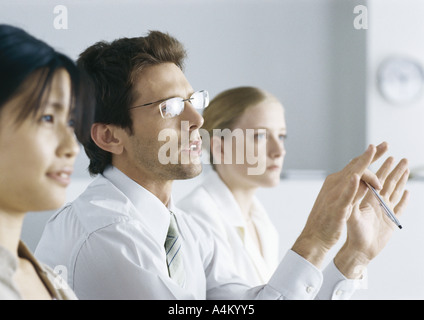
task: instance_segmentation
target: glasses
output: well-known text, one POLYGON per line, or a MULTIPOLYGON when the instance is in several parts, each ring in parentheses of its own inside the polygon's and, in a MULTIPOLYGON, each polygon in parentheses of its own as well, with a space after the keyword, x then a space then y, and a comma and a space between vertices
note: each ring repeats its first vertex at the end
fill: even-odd
POLYGON ((171 98, 169 99, 165 99, 145 104, 137 106, 131 107, 128 109, 132 109, 151 105, 159 103, 159 108, 162 118, 167 119, 175 117, 181 114, 184 110, 185 102, 187 101, 191 103, 195 109, 205 109, 209 104, 209 93, 205 90, 194 92, 189 99, 185 99, 178 97, 171 98))

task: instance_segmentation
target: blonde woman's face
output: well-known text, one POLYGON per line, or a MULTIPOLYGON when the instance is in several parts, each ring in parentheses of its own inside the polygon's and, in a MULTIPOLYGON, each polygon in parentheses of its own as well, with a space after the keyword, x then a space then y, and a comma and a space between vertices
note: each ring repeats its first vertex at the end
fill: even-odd
POLYGON ((283 105, 273 98, 268 98, 257 105, 247 109, 233 126, 232 130, 233 134, 237 131, 244 134, 244 144, 234 138, 231 140, 232 152, 230 153, 226 152, 225 146, 222 147, 223 153, 223 159, 222 163, 228 163, 219 166, 218 170, 230 180, 232 185, 239 184, 245 187, 270 187, 279 184, 285 153, 284 141, 287 133, 283 105), (244 154, 243 161, 241 160, 240 154, 244 154))
POLYGON ((60 68, 54 75, 49 93, 43 97, 42 102, 45 106, 44 110, 39 112, 35 117, 29 116, 20 123, 15 122, 16 116, 21 104, 25 102, 25 92, 21 95, 14 98, 3 106, 0 117, 0 211, 14 213, 24 213, 28 211, 53 210, 59 207, 64 203, 66 196, 66 188, 69 184, 74 162, 79 149, 69 117, 70 99, 70 81, 69 74, 60 68))

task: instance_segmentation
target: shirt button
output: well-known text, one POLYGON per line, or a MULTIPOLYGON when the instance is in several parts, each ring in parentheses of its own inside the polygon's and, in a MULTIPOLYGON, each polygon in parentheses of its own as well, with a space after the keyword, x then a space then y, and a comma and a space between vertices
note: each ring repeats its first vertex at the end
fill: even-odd
POLYGON ((337 290, 336 293, 337 297, 338 296, 342 295, 343 291, 341 290, 337 290))
POLYGON ((314 287, 310 286, 309 285, 306 289, 306 292, 309 294, 313 293, 314 289, 314 287))

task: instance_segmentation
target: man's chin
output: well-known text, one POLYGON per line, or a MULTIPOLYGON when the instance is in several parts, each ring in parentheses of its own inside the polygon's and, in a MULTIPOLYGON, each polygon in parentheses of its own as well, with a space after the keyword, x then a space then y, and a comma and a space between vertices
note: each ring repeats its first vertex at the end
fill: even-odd
POLYGON ((186 165, 178 165, 177 168, 173 173, 175 174, 174 176, 174 180, 182 180, 191 179, 196 177, 201 174, 201 173, 203 169, 201 164, 190 164, 186 165))

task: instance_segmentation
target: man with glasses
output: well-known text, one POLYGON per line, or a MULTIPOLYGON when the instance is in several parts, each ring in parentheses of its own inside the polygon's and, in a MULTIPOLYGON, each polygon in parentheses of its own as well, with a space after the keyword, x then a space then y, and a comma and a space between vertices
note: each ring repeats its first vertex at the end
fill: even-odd
POLYGON ((110 43, 100 42, 86 49, 80 56, 78 63, 92 78, 96 94, 96 107, 95 120, 90 132, 78 137, 90 159, 89 172, 98 176, 77 199, 52 216, 46 226, 36 251, 37 258, 53 267, 61 266, 61 270, 66 270, 68 283, 80 299, 267 299, 314 299, 318 293, 320 298, 349 298, 359 280, 349 280, 343 275, 357 277, 362 275, 354 272, 362 261, 352 253, 339 270, 331 263, 323 273, 317 267, 330 246, 321 236, 324 232, 329 242, 334 241, 345 221, 341 215, 350 210, 359 186, 359 177, 378 188, 378 178, 365 170, 372 161, 378 159, 385 150, 384 146, 370 148, 329 181, 330 185, 325 184, 318 198, 308 225, 320 222, 324 228, 305 232, 283 259, 269 283, 252 289, 238 277, 229 257, 221 247, 226 245, 224 241, 213 236, 206 226, 200 226, 190 217, 176 208, 171 197, 173 180, 193 178, 201 173, 201 142, 199 130, 204 120, 197 110, 208 107, 209 97, 207 91, 193 89, 182 71, 185 50, 172 36, 154 30, 145 37, 120 39, 110 43), (174 131, 179 140, 178 148, 169 148, 169 156, 180 160, 188 155, 189 162, 162 164, 158 156, 159 151, 166 141, 159 140, 162 130, 174 131), (325 207, 332 198, 334 203, 325 207), (310 242, 312 238, 323 241, 310 242), (183 136, 191 137, 185 142, 183 136))

